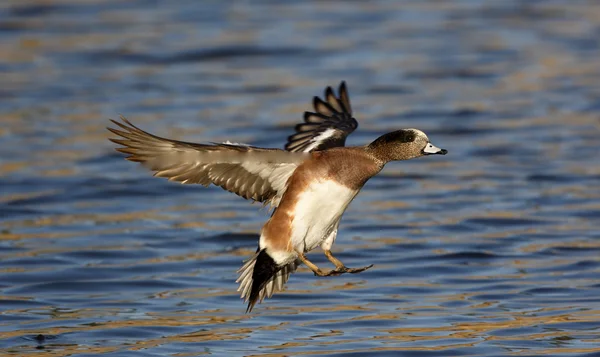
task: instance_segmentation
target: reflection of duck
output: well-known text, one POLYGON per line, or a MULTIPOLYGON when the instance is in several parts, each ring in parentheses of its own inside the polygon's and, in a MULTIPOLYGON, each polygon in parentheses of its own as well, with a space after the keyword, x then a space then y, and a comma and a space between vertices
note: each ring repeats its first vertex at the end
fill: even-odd
POLYGON ((251 311, 255 303, 281 290, 299 263, 305 263, 318 277, 362 272, 373 265, 355 269, 349 268, 331 254, 341 216, 368 179, 377 174, 387 162, 410 159, 426 155, 437 154, 445 155, 447 151, 433 146, 422 131, 415 129, 404 129, 384 134, 368 145, 359 147, 344 147, 346 137, 359 126, 353 116, 346 86, 342 81, 337 98, 330 86, 326 89, 324 100, 315 96, 313 103, 315 112, 305 112, 303 123, 296 126, 296 133, 289 137, 285 150, 260 148, 242 144, 197 144, 158 137, 141 130, 124 118, 119 122, 113 121, 120 129, 108 128, 121 138, 112 141, 123 146, 118 151, 128 154, 128 160, 142 163, 160 177, 187 184, 198 183, 209 187, 211 183, 245 198, 271 205, 276 210, 262 228, 257 251, 240 269, 238 280, 242 298, 249 301, 247 311, 251 311), (319 246, 336 268, 326 273, 306 258, 305 253, 319 246))

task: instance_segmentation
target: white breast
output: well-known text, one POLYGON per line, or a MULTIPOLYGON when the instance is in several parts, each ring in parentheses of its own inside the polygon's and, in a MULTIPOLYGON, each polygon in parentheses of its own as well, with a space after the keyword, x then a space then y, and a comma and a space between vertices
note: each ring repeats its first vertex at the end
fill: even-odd
POLYGON ((331 180, 319 181, 310 184, 307 190, 301 194, 294 210, 294 217, 292 223, 292 243, 297 250, 304 251, 309 251, 317 247, 323 242, 339 220, 349 204, 358 192, 331 180))

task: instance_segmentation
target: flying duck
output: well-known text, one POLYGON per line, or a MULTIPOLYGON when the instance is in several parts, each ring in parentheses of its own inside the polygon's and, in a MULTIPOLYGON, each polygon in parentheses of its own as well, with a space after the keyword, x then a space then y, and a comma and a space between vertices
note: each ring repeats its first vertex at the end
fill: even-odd
POLYGON ((120 146, 117 150, 128 155, 127 160, 141 163, 154 172, 154 176, 162 177, 185 184, 215 185, 244 198, 269 205, 275 210, 262 228, 256 253, 246 261, 238 271, 239 290, 244 301, 248 303, 246 312, 250 312, 256 304, 282 290, 290 275, 303 263, 318 276, 332 276, 347 273, 359 273, 372 267, 349 268, 333 255, 331 250, 336 238, 341 217, 350 203, 369 179, 381 171, 386 163, 437 154, 444 155, 448 152, 431 144, 426 134, 418 129, 401 129, 382 135, 366 146, 346 147, 345 140, 359 125, 353 116, 346 84, 341 82, 337 97, 331 87, 326 88, 323 98, 313 97, 314 112, 304 112, 304 121, 295 127, 295 134, 290 136, 284 150, 273 148, 262 148, 244 144, 228 143, 198 144, 159 137, 142 130, 122 116, 120 121, 111 120, 118 128, 106 128, 119 137, 109 139, 120 146), (309 260, 305 254, 320 246, 335 269, 323 270, 309 260))

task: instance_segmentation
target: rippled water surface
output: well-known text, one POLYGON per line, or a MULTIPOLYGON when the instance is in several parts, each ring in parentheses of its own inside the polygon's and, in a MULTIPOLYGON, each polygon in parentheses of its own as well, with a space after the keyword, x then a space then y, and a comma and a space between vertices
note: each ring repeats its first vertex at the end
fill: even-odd
MULTIPOLYGON (((600 345, 600 5, 592 1, 478 1, 264 2, 9 0, 0 2, 0 355, 107 356, 295 356, 299 355, 372 356, 598 356, 600 345), (234 281, 241 262, 255 251, 258 232, 268 212, 218 188, 186 186, 151 177, 141 166, 125 161, 108 140, 107 120, 122 114, 153 133, 185 140, 247 142, 259 146, 281 147, 315 94, 346 79, 360 127, 349 139, 349 145, 363 145, 386 131, 415 126, 427 132, 433 143, 448 150, 450 154, 391 164, 368 183, 345 214, 334 251, 348 266, 376 265, 372 270, 356 275, 320 279, 303 267, 291 277, 287 289, 246 314, 234 281)), ((318 249, 309 255, 318 265, 330 266, 318 249)))

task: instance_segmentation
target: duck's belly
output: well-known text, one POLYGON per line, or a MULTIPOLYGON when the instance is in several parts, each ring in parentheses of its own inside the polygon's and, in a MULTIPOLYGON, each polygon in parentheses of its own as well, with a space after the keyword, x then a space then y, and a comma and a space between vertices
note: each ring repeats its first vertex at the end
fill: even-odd
POLYGON ((292 221, 292 243, 297 250, 306 252, 315 248, 322 243, 336 226, 346 208, 358 192, 334 181, 329 180, 312 183, 299 197, 294 210, 294 217, 292 221))

